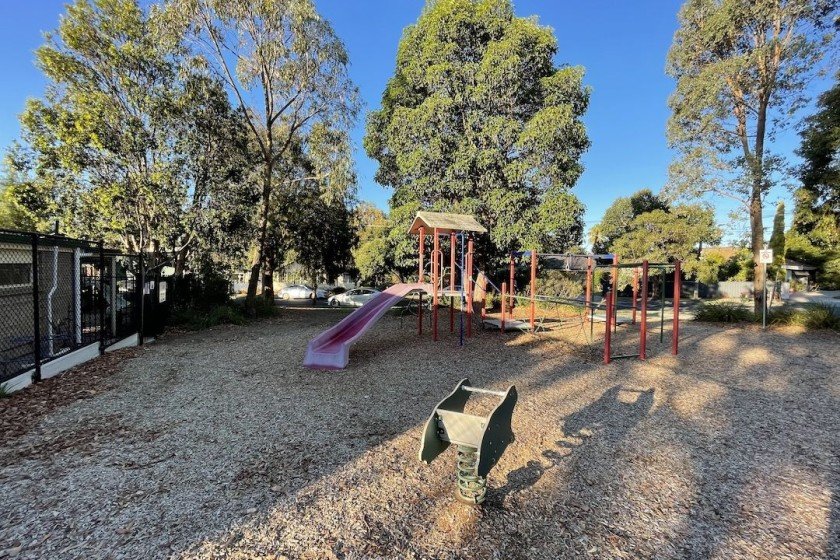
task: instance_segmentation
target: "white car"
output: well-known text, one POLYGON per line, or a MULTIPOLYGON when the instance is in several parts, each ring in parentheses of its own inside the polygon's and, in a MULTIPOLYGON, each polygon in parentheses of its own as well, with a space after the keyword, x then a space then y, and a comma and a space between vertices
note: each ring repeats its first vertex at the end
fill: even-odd
POLYGON ((372 288, 366 288, 362 287, 353 289, 343 293, 331 296, 328 300, 329 305, 333 307, 338 307, 342 306, 349 307, 360 307, 381 292, 372 288))
POLYGON ((286 286, 278 292, 278 297, 284 300, 297 299, 312 299, 316 297, 320 299, 326 298, 326 292, 321 289, 314 290, 308 286, 300 284, 286 286))

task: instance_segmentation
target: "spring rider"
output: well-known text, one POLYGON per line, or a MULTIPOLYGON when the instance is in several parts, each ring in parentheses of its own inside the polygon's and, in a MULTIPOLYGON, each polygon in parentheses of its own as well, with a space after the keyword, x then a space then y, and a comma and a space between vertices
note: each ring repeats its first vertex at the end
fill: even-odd
POLYGON ((504 392, 472 387, 466 378, 459 382, 454 391, 440 402, 430 416, 425 426, 419 454, 420 460, 427 464, 443 452, 451 444, 457 445, 457 479, 456 498, 460 501, 475 505, 482 503, 486 495, 486 476, 497 462, 508 445, 515 440, 511 427, 512 413, 517 400, 516 386, 511 386, 504 392), (464 414, 465 405, 473 393, 493 395, 502 399, 486 417, 464 414))

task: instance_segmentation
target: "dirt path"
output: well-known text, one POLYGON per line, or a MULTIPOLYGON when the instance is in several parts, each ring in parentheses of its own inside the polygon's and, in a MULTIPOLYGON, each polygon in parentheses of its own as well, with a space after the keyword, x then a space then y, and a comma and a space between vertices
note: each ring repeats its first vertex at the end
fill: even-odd
MULTIPOLYGON (((58 401, 26 430, 5 433, 0 448, 0 557, 35 558, 561 558, 840 558, 840 367, 836 362, 837 334, 770 333, 686 323, 680 358, 662 354, 644 363, 627 360, 604 366, 546 335, 480 333, 462 349, 448 333, 440 342, 417 338, 411 321, 387 317, 353 348, 349 369, 332 373, 311 372, 300 367, 306 342, 337 317, 326 310, 289 310, 279 319, 251 326, 222 328, 164 339, 140 352, 86 398, 58 401), (464 376, 476 385, 501 389, 514 382, 521 396, 513 417, 517 439, 490 475, 488 502, 479 509, 454 502, 454 451, 427 466, 416 461, 420 428, 435 404, 464 376)), ((3 402, 2 415, 27 403, 34 391, 3 402)))

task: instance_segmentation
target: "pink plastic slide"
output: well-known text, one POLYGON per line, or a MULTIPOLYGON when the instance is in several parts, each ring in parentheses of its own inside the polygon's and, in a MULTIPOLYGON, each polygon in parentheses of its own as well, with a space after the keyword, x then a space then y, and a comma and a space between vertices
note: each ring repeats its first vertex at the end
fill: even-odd
POLYGON ((349 346, 365 333, 386 311, 412 291, 421 290, 431 292, 432 288, 431 284, 421 283, 402 283, 391 286, 377 295, 364 305, 312 340, 308 345, 304 362, 304 366, 314 369, 336 370, 345 368, 349 361, 349 346))

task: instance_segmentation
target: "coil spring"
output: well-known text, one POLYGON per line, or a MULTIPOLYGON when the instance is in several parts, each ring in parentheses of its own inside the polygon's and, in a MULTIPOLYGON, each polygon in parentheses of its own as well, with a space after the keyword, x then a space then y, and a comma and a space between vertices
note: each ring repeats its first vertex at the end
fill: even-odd
POLYGON ((473 504, 479 504, 484 501, 486 493, 486 479, 477 475, 478 459, 477 450, 469 446, 459 445, 457 449, 457 492, 456 496, 462 501, 473 504))

